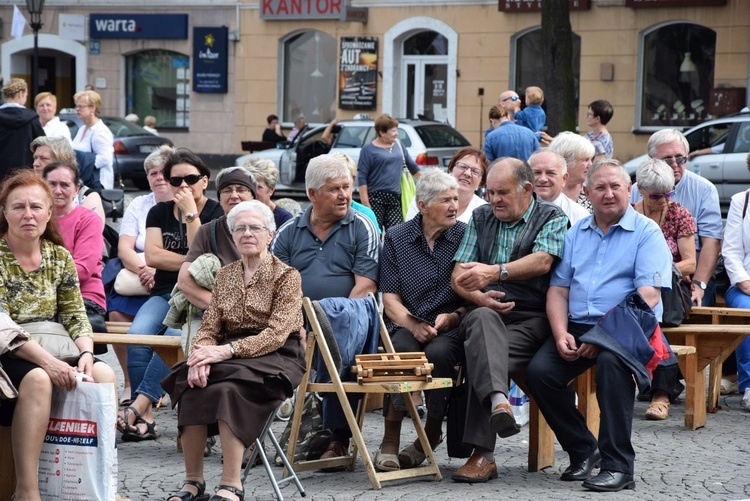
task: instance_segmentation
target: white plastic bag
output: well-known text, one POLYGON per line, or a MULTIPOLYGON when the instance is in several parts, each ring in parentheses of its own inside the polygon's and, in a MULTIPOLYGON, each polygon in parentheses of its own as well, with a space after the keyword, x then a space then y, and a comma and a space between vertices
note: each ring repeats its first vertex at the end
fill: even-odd
POLYGON ((48 428, 42 448, 38 472, 41 497, 44 501, 72 500, 81 501, 115 501, 117 485, 116 408, 115 388, 113 384, 99 384, 77 378, 75 390, 70 391, 56 386, 53 391, 52 404, 48 428))
POLYGON ((517 424, 522 427, 529 422, 529 409, 530 405, 528 396, 520 389, 514 381, 511 381, 511 387, 510 387, 508 399, 517 424))

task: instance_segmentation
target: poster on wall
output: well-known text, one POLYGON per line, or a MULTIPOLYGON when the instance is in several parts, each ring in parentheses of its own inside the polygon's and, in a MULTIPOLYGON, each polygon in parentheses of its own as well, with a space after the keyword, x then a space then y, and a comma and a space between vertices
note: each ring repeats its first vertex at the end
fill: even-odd
POLYGON ((228 67, 228 27, 194 27, 193 32, 193 91, 203 93, 227 93, 228 67))
POLYGON ((351 110, 376 110, 378 53, 378 37, 342 37, 340 49, 339 92, 339 108, 351 110))

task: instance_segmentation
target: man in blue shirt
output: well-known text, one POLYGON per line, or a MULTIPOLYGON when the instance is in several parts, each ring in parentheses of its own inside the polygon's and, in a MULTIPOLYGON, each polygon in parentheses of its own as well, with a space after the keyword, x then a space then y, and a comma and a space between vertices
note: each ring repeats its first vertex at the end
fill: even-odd
POLYGON ((484 151, 490 162, 503 157, 511 157, 526 161, 533 152, 540 148, 539 142, 535 134, 525 127, 516 124, 510 120, 507 110, 503 108, 500 111, 500 125, 486 136, 484 151))
POLYGON ((660 228, 651 220, 637 213, 629 204, 630 180, 628 173, 618 161, 604 158, 589 169, 584 186, 587 196, 593 205, 594 213, 576 224, 566 235, 563 257, 553 274, 547 296, 546 309, 553 335, 534 356, 527 369, 527 383, 539 407, 563 448, 570 455, 570 465, 560 477, 565 481, 584 481, 583 486, 594 491, 617 491, 636 487, 633 479, 635 454, 631 441, 635 386, 632 371, 616 353, 578 340, 581 336, 591 330, 600 318, 633 291, 637 291, 654 311, 657 320, 661 320, 662 310, 660 291, 662 286, 670 288, 672 259, 660 228), (597 396, 601 410, 601 421, 598 441, 588 429, 584 417, 576 410, 570 381, 596 364, 597 396), (590 478, 593 469, 601 464, 601 471, 596 477, 590 478))

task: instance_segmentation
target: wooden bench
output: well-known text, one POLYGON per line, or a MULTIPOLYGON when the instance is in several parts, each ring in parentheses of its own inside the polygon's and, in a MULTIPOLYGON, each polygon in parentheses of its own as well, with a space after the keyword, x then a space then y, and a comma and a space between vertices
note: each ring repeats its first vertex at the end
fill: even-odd
MULTIPOLYGON (((129 334, 130 322, 106 322, 107 328, 107 333, 94 333, 94 344, 133 345, 151 347, 164 361, 170 367, 184 358, 180 336, 165 336, 129 334)), ((15 472, 12 452, 11 433, 11 427, 0 427, 0 500, 10 499, 15 489, 15 472)))

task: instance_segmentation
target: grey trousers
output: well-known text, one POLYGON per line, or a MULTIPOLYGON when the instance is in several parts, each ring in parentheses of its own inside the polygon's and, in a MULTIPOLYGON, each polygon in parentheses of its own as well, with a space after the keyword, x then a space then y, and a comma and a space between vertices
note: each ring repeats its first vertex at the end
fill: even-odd
POLYGON ((509 374, 525 371, 528 364, 538 349, 551 335, 551 330, 545 313, 513 311, 506 315, 501 315, 489 308, 481 307, 468 312, 462 320, 460 327, 460 332, 464 343, 466 362, 466 375, 469 392, 463 442, 478 447, 490 450, 495 449, 496 435, 489 430, 489 419, 491 415, 490 393, 501 392, 507 396, 509 385, 509 374))

